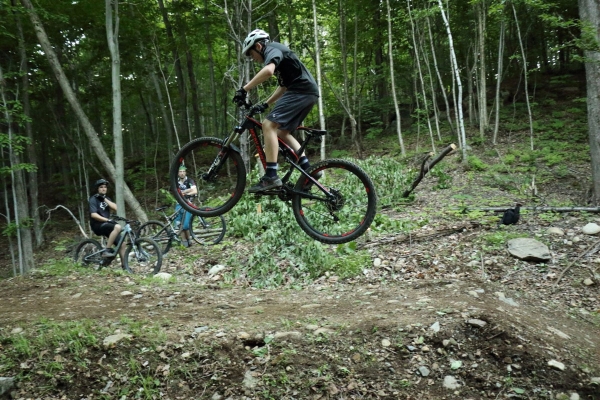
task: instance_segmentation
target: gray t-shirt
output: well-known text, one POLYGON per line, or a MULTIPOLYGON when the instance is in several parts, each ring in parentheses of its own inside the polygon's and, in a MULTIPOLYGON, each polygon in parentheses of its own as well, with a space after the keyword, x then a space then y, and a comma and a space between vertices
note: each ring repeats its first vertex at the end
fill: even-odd
POLYGON ((275 72, 280 86, 286 87, 287 91, 293 93, 313 94, 318 96, 318 87, 313 77, 304 65, 298 58, 294 52, 284 45, 277 42, 268 42, 265 48, 264 55, 264 64, 265 66, 271 63, 275 63, 275 72))

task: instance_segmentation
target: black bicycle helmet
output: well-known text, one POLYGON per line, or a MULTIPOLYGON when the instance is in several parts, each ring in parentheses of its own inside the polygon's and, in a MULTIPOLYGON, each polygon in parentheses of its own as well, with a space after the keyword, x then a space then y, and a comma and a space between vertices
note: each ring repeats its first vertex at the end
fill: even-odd
POLYGON ((103 185, 107 185, 110 183, 106 180, 104 179, 100 179, 96 181, 94 185, 96 189, 100 186, 103 185))

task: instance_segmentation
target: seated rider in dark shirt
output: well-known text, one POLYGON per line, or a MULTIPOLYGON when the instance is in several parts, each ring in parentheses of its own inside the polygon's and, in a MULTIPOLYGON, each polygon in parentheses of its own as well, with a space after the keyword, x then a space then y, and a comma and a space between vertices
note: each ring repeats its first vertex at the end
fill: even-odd
MULTIPOLYGON (((110 219, 111 212, 117 212, 117 205, 106 196, 109 182, 104 179, 100 179, 94 183, 97 193, 91 196, 89 200, 90 223, 93 232, 98 235, 108 237, 107 246, 102 255, 104 257, 114 257, 117 252, 111 248, 117 240, 121 231, 121 226, 114 221, 110 219)), ((118 250, 121 257, 122 266, 125 255, 125 246, 121 246, 118 250)))

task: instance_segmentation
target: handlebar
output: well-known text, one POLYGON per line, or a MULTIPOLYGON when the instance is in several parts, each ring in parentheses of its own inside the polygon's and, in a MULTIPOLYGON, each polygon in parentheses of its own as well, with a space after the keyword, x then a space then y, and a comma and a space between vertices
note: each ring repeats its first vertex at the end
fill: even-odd
POLYGON ((136 220, 130 220, 120 216, 111 214, 109 218, 115 221, 123 221, 127 224, 131 224, 133 225, 140 224, 140 222, 136 220))

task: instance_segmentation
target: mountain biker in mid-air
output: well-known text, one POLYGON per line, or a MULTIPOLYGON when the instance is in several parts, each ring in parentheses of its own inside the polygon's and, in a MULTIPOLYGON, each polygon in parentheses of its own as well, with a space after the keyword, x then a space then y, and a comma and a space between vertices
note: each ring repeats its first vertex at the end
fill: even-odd
MULTIPOLYGON (((266 172, 257 184, 247 190, 252 193, 261 192, 278 188, 282 186, 282 182, 277 174, 278 166, 277 160, 278 150, 277 136, 296 151, 300 150, 300 144, 291 134, 303 121, 319 98, 318 87, 313 77, 294 52, 284 45, 276 42, 271 42, 269 34, 262 30, 256 29, 247 36, 243 43, 242 53, 254 61, 263 63, 264 67, 246 84, 236 91, 233 101, 240 106, 247 103, 247 92, 275 75, 278 80, 279 86, 271 96, 264 102, 253 106, 254 112, 263 112, 271 105, 275 105, 263 121, 264 146, 266 159, 266 172)), ((299 159, 299 165, 305 170, 309 169, 310 165, 306 155, 302 154, 299 159)), ((314 177, 318 179, 320 174, 316 173, 314 177)))

